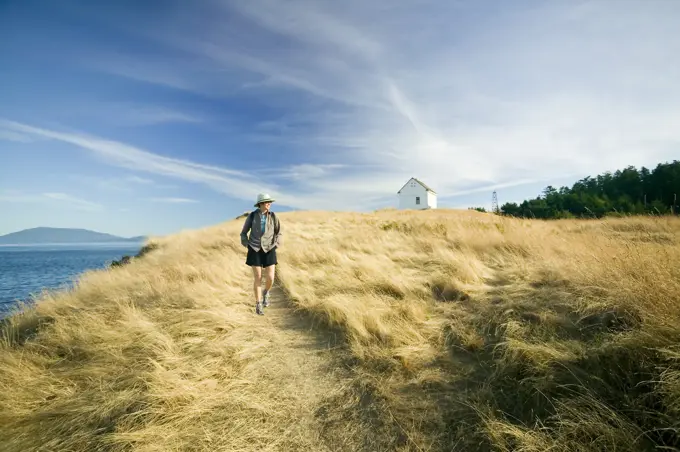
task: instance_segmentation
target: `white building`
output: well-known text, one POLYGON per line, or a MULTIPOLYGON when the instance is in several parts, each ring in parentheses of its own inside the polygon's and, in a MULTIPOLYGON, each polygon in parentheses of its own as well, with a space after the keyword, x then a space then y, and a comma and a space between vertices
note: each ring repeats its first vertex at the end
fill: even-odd
POLYGON ((399 198, 399 209, 432 209, 437 208, 437 195, 435 191, 419 180, 415 178, 411 178, 398 192, 399 198))

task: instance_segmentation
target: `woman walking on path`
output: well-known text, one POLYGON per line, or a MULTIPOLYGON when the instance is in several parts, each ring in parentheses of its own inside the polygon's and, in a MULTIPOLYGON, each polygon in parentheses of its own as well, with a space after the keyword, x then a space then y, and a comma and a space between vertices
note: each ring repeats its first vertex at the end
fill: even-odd
POLYGON ((281 243, 281 225, 274 212, 270 211, 271 204, 276 201, 267 194, 259 194, 254 206, 258 208, 251 212, 246 219, 240 235, 242 245, 248 248, 246 264, 252 267, 254 279, 254 292, 256 304, 256 311, 258 315, 264 315, 263 308, 269 306, 269 293, 273 284, 277 260, 276 249, 281 243), (265 289, 263 294, 261 287, 262 275, 263 268, 265 272, 265 289))

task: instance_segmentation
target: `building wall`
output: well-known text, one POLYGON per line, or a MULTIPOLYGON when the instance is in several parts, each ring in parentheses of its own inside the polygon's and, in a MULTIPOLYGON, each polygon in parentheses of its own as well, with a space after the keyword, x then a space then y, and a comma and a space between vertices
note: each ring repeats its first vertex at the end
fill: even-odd
POLYGON ((437 208, 437 195, 431 192, 427 192, 427 203, 430 208, 435 209, 437 208))
POLYGON ((399 209, 424 209, 428 207, 436 208, 436 195, 429 192, 418 183, 409 182, 401 191, 399 194, 399 209), (420 204, 415 203, 418 196, 420 199, 420 204))

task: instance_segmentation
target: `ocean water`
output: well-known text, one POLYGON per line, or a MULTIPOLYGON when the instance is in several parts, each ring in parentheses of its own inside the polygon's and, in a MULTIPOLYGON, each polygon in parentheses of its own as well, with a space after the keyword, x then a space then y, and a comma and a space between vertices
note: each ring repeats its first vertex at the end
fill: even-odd
POLYGON ((0 246, 0 318, 6 315, 9 308, 19 300, 31 301, 31 294, 39 295, 42 289, 58 289, 68 287, 79 274, 87 270, 105 268, 114 260, 118 260, 125 255, 134 255, 138 253, 143 244, 131 243, 108 243, 104 244, 32 245, 0 246))

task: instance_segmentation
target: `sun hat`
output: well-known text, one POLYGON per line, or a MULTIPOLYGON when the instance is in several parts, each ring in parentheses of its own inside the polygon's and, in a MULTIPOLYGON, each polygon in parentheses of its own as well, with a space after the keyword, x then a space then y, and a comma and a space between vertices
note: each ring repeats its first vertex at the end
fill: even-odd
POLYGON ((268 196, 270 195, 265 193, 262 193, 258 194, 256 203, 253 206, 258 207, 260 203, 267 202, 273 202, 276 200, 268 196))

